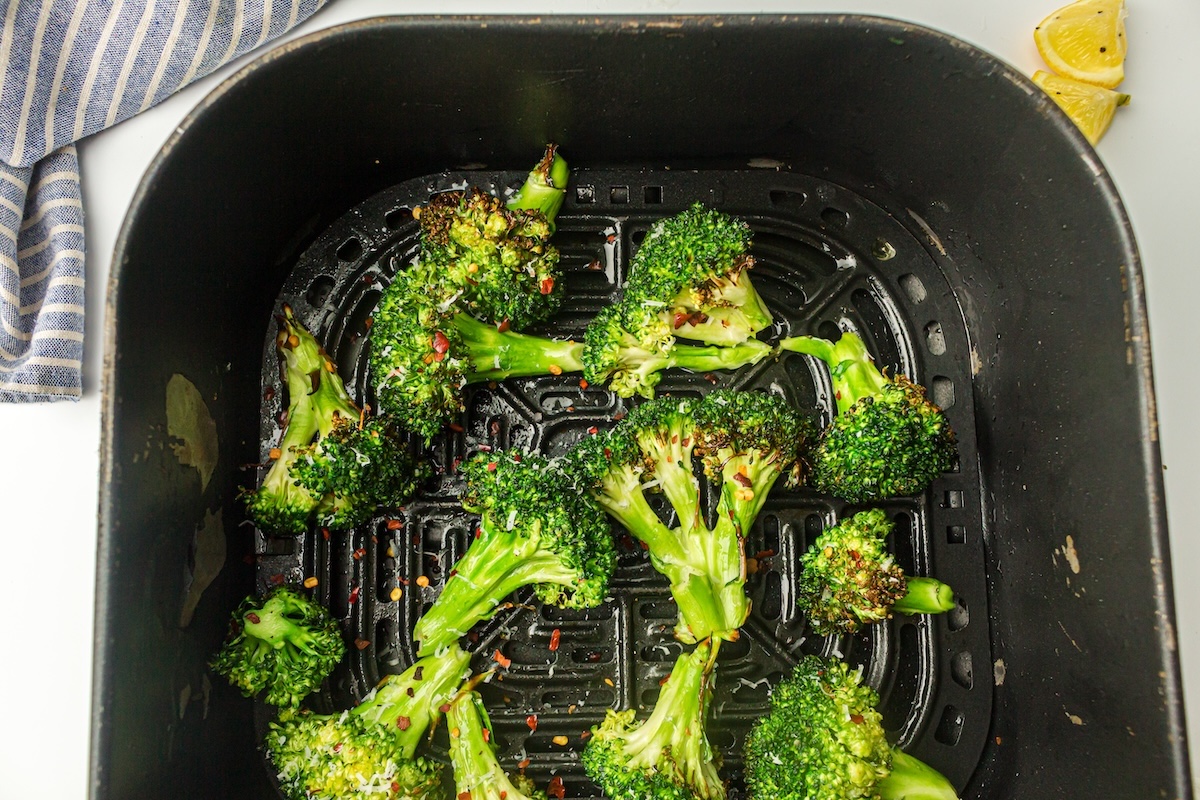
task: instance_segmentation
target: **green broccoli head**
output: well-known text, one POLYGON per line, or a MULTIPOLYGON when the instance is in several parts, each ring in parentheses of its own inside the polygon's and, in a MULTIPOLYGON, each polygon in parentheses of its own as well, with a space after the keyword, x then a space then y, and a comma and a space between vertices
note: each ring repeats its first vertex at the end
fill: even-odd
POLYGON ((226 678, 248 698, 266 690, 265 702, 282 707, 295 707, 320 684, 339 662, 345 652, 345 646, 337 624, 324 607, 287 587, 278 587, 263 598, 249 597, 242 602, 232 617, 230 635, 211 664, 213 670, 226 678))
POLYGON ((476 622, 490 617, 508 594, 529 585, 542 602, 565 608, 589 608, 600 604, 607 598, 608 586, 616 561, 616 550, 604 512, 588 497, 575 492, 570 478, 554 464, 535 454, 513 450, 502 453, 481 453, 460 467, 467 484, 461 499, 464 510, 481 515, 476 538, 455 565, 442 592, 413 630, 422 653, 434 652, 465 634, 476 622))
POLYGON ((661 371, 670 365, 670 349, 675 339, 669 336, 661 339, 652 335, 639 337, 625 326, 623 305, 618 304, 601 308, 584 332, 583 373, 586 380, 597 385, 607 384, 614 393, 625 398, 636 396, 652 398, 661 379, 661 371))
POLYGON ((459 800, 546 800, 546 794, 535 787, 532 781, 522 774, 507 774, 497 759, 491 724, 481 698, 476 691, 468 690, 462 692, 452 701, 446 714, 450 738, 450 759, 454 774, 456 795, 459 800))
POLYGON ((920 797, 924 800, 956 800, 956 793, 946 778, 916 759, 892 748, 885 737, 876 691, 861 683, 861 669, 852 670, 844 662, 809 656, 799 662, 791 675, 772 688, 770 712, 756 722, 745 742, 745 778, 750 800, 902 800, 920 797))
POLYGON ((632 259, 626 292, 629 299, 629 313, 637 315, 638 320, 626 320, 631 329, 644 329, 650 326, 649 318, 653 317, 674 336, 720 345, 731 345, 746 341, 772 324, 771 314, 751 283, 748 271, 755 262, 749 251, 753 232, 745 221, 706 207, 698 203, 681 213, 661 220, 652 226, 632 259))
POLYGON ((935 478, 952 467, 957 456, 956 436, 942 411, 926 397, 925 389, 902 375, 890 377, 876 367, 860 336, 846 331, 836 343, 808 336, 793 337, 780 343, 782 349, 814 355, 829 364, 838 414, 822 434, 814 455, 814 488, 850 502, 861 503, 922 493, 935 478))
POLYGON ((715 646, 703 641, 694 651, 680 655, 648 719, 637 721, 634 708, 619 712, 609 710, 604 721, 595 727, 582 756, 583 765, 589 777, 613 800, 722 800, 726 795, 725 786, 718 773, 718 763, 706 735, 707 712, 712 690, 710 683, 715 657, 715 646))

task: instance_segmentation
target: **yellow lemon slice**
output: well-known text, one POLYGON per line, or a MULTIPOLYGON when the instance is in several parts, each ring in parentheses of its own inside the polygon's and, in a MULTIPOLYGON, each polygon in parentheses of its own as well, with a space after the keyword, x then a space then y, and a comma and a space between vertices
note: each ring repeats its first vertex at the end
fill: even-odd
POLYGON ((1037 48, 1048 66, 1057 74, 1111 89, 1119 85, 1124 77, 1124 62, 1126 55, 1126 44, 1124 20, 1126 13, 1123 0, 1079 0, 1056 11, 1044 19, 1034 30, 1034 37, 1037 48))
POLYGON ((1130 95, 1040 70, 1033 75, 1032 80, 1045 91, 1066 113, 1084 134, 1091 144, 1095 145, 1110 126, 1117 107, 1129 103, 1130 95))

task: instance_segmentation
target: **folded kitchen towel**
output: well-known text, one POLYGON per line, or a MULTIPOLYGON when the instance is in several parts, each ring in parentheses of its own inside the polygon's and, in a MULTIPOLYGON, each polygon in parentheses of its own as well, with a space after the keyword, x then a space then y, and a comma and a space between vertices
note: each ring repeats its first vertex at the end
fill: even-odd
POLYGON ((186 85, 289 30, 321 8, 328 0, 9 0, 0 2, 0 401, 21 402, 76 398, 80 395, 84 324, 84 221, 75 142, 149 108, 186 85))

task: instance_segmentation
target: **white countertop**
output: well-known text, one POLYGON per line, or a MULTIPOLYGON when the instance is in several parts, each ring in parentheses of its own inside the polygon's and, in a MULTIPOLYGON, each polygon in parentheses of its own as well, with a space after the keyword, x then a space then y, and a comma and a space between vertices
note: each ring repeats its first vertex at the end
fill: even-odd
MULTIPOLYGON (((6 732, 0 752, 0 798, 79 799, 87 796, 96 518, 98 487, 104 297, 113 247, 126 210, 146 167, 183 117, 223 79, 248 62, 244 58, 193 85, 154 109, 83 142, 80 148, 87 232, 88 307, 83 399, 76 403, 0 406, 0 523, 4 579, 0 583, 0 704, 6 732)), ((1200 422, 1193 410, 1200 385, 1195 364, 1200 337, 1190 327, 1200 296, 1200 238, 1192 238, 1200 221, 1200 148, 1195 144, 1200 124, 1200 52, 1194 37, 1200 29, 1200 4, 1190 0, 1127 0, 1129 54, 1123 90, 1133 96, 1098 149, 1128 209, 1143 260, 1153 354, 1177 608, 1177 628, 1187 697, 1195 699, 1189 725, 1193 762, 1200 758, 1200 600, 1200 544, 1193 520, 1200 518, 1200 422)), ((330 6, 293 32, 292 37, 351 20, 387 14, 573 13, 858 12, 901 18, 949 32, 996 55, 1028 74, 1043 67, 1030 32, 1061 0, 880 0, 845 3, 798 0, 741 5, 710 0, 563 0, 554 4, 529 0, 444 0, 436 5, 415 0, 332 0, 330 6)))

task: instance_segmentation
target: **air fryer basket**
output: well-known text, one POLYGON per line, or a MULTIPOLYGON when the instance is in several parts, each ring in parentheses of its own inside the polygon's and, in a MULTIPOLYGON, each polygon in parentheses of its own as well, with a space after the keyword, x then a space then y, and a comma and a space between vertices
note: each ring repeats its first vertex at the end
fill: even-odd
MULTIPOLYGON (((143 183, 120 240, 111 296, 100 559, 93 790, 95 797, 274 797, 271 777, 256 748, 267 713, 205 673, 234 604, 249 591, 312 577, 355 647, 315 703, 342 708, 412 661, 411 628, 470 539, 471 519, 456 506, 455 461, 482 447, 522 446, 552 455, 613 420, 626 404, 569 374, 471 387, 465 418, 432 445, 441 475, 392 525, 385 516, 347 535, 265 538, 242 524, 236 493, 276 438, 280 400, 271 315, 286 301, 327 346, 359 401, 374 403, 366 372, 369 315, 384 285, 415 256, 417 229, 410 210, 436 192, 470 183, 499 191, 517 184, 545 141, 558 141, 575 168, 555 241, 563 253, 566 305, 540 332, 578 338, 594 311, 613 298, 648 224, 699 200, 747 219, 755 230, 753 278, 778 320, 763 338, 856 329, 883 363, 926 384, 959 433, 960 462, 922 497, 883 503, 898 526, 892 543, 905 569, 951 582, 959 605, 939 618, 899 618, 852 638, 815 637, 792 606, 796 560, 821 528, 856 510, 809 491, 776 491, 751 535, 753 612, 742 639, 722 649, 711 734, 738 789, 740 738, 766 706, 767 690, 802 653, 843 654, 881 691, 885 725, 906 749, 940 769, 969 797, 1190 797, 1138 260, 1120 203, 1094 154, 1046 97, 993 58, 934 32, 871 17, 389 20, 352 24, 273 51, 216 91, 171 140, 143 183), (163 447, 163 387, 174 372, 190 378, 205 396, 221 442, 219 465, 207 489, 163 447), (176 624, 193 529, 220 507, 230 555, 185 629, 176 624), (524 67, 496 72, 520 53, 524 67)), ((479 669, 499 650, 513 662, 484 692, 508 766, 526 757, 538 783, 560 774, 569 796, 593 795, 576 758, 585 732, 609 708, 650 707, 676 653, 670 595, 637 546, 625 547, 610 603, 583 613, 518 602, 469 638, 479 669)), ((828 415, 826 373, 795 353, 734 373, 669 373, 659 392, 698 393, 722 386, 771 391, 828 415)))

